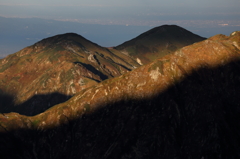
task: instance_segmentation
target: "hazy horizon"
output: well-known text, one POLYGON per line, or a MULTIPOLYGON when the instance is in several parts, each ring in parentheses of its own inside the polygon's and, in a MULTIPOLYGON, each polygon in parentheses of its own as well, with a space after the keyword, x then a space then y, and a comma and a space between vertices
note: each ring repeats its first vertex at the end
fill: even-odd
POLYGON ((61 0, 54 0, 50 1, 42 0, 41 1, 23 0, 20 2, 16 0, 1 0, 0 5, 0 16, 9 19, 0 19, 0 46, 3 50, 0 50, 0 55, 14 53, 17 49, 27 47, 24 45, 30 45, 44 38, 58 34, 69 32, 75 32, 98 44, 106 47, 111 46, 118 45, 154 27, 166 24, 172 24, 180 26, 194 33, 207 38, 216 34, 225 34, 229 35, 232 31, 240 30, 240 13, 239 9, 240 5, 240 0, 231 0, 227 1, 223 0, 200 1, 184 0, 180 2, 176 0, 151 0, 147 1, 139 0, 124 0, 120 1, 100 0, 96 1, 92 0, 82 0, 78 1, 74 0, 65 1, 61 0))

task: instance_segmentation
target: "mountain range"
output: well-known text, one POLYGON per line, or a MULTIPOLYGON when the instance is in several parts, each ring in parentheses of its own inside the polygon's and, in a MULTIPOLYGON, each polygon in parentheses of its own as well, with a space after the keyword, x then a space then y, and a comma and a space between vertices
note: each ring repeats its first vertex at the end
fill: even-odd
MULTIPOLYGON (((102 47, 90 41, 79 35, 72 33, 65 33, 67 34, 58 35, 44 39, 31 46, 25 48, 14 54, 12 54, 0 61, 0 80, 1 78, 0 86, 1 94, 3 94, 2 105, 0 108, 0 112, 16 112, 27 115, 35 115, 55 105, 67 100, 77 92, 94 85, 104 80, 124 74, 140 66, 147 61, 145 57, 151 56, 152 60, 156 59, 161 55, 163 51, 158 51, 154 53, 149 52, 143 53, 144 49, 138 56, 127 53, 117 49, 102 47), (8 98, 5 96, 11 96, 8 98)), ((164 39, 168 42, 172 43, 171 46, 175 48, 167 53, 171 53, 178 48, 204 39, 177 26, 166 25, 155 28, 132 40, 143 41, 147 42, 145 50, 149 50, 153 48, 151 45, 147 49, 147 44, 151 44, 163 43, 164 39), (177 42, 174 37, 172 31, 179 32, 177 42), (165 34, 159 34, 158 32, 163 33, 165 34)), ((124 44, 115 48, 123 48, 124 44)), ((135 47, 135 45, 131 43, 131 47, 135 47)), ((165 49, 169 49, 167 45, 165 49)), ((136 47, 140 46, 137 43, 136 47)), ((158 47, 159 50, 162 48, 158 47)))
MULTIPOLYGON (((42 94, 57 93, 68 100, 62 101, 43 112, 28 116, 14 112, 10 113, 1 113, 0 118, 0 146, 0 155, 6 158, 119 158, 125 159, 130 158, 235 158, 240 158, 240 128, 239 119, 240 69, 240 32, 236 31, 229 36, 220 34, 201 41, 197 35, 194 39, 199 39, 190 45, 183 47, 176 45, 176 51, 144 60, 150 52, 138 55, 131 54, 126 47, 136 45, 127 42, 114 48, 102 48, 75 34, 65 34, 45 39, 6 58, 1 61, 1 100, 6 100, 1 107, 6 107, 10 103, 13 107, 21 106, 21 102, 28 102, 31 95, 37 97, 32 101, 37 101, 39 95, 35 88, 41 88, 42 94), (41 77, 47 71, 49 76, 46 81, 50 81, 50 85, 39 85, 41 77), (12 75, 13 70, 28 70, 32 70, 19 75, 19 78, 12 82, 16 72, 12 75), (82 87, 76 83, 83 77, 89 80, 89 85, 82 87), (19 98, 21 94, 15 95, 22 91, 27 93, 32 91, 36 94, 31 93, 27 98, 19 98), (66 73, 69 69, 73 73, 63 74, 63 82, 57 78, 59 72, 66 73), (21 80, 29 84, 30 88, 22 84, 21 80), (78 71, 78 66, 82 69, 80 74, 74 73, 78 71), (37 73, 42 69, 41 75, 37 73), (77 91, 71 91, 73 87, 77 91), (24 64, 30 61, 31 64, 24 64), (70 87, 73 82, 74 86, 70 87), (15 153, 11 153, 14 149, 15 153)), ((164 26, 154 29, 167 30, 170 26, 164 26)), ((183 29, 174 25, 176 32, 183 29)), ((140 36, 131 41, 142 41, 140 36)), ((30 109, 31 104, 25 108, 25 112, 30 109)), ((149 45, 150 49, 156 45, 149 45)))

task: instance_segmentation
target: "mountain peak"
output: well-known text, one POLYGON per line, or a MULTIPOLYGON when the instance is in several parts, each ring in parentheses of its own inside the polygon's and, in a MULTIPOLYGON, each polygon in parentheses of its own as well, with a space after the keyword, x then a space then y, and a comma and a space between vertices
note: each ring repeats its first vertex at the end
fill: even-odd
POLYGON ((175 25, 161 25, 163 26, 159 26, 152 29, 150 31, 166 32, 173 30, 179 30, 177 31, 182 30, 186 31, 187 30, 179 26, 175 25))
POLYGON ((66 34, 61 34, 50 37, 43 39, 40 41, 34 44, 34 46, 40 46, 45 48, 46 47, 51 45, 55 45, 64 43, 69 42, 86 43, 90 43, 96 45, 98 44, 95 44, 88 40, 82 36, 78 34, 74 33, 64 33, 66 34))
POLYGON ((67 33, 47 38, 40 41, 31 46, 25 48, 16 53, 9 56, 0 61, 0 101, 2 100, 1 95, 3 90, 4 93, 14 97, 14 101, 8 102, 7 107, 0 102, 0 112, 18 112, 22 114, 33 115, 43 111, 47 108, 64 101, 62 99, 66 100, 77 92, 78 92, 108 78, 119 76, 139 66, 137 62, 129 58, 128 56, 114 50, 114 53, 109 50, 91 42, 78 34, 72 33, 67 33), (7 86, 11 84, 11 88, 7 86))
MULTIPOLYGON (((135 38, 135 39, 147 36, 151 36, 153 34, 157 34, 158 37, 159 35, 159 38, 166 38, 170 36, 176 37, 177 36, 192 36, 194 35, 199 37, 201 37, 179 26, 175 25, 161 25, 163 26, 159 26, 152 29, 142 34, 135 38)), ((155 36, 157 36, 155 35, 153 35, 155 36)))
POLYGON ((183 47, 206 39, 206 38, 201 37, 183 28, 176 25, 164 25, 162 26, 156 27, 140 35, 135 38, 124 43, 114 48, 123 52, 127 52, 132 56, 137 59, 141 54, 143 58, 140 58, 144 65, 154 60, 164 56, 172 53, 178 49, 183 47))

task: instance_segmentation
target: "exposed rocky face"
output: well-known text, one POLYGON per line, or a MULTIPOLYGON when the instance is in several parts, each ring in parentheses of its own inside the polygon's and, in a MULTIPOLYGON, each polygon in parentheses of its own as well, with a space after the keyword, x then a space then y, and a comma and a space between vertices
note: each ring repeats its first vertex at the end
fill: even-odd
POLYGON ((4 114, 0 115, 0 128, 1 132, 0 139, 0 154, 12 158, 40 158, 159 158, 240 158, 240 126, 239 122, 240 118, 240 97, 240 32, 234 32, 229 36, 217 35, 206 40, 183 48, 170 55, 166 56, 118 77, 107 80, 79 92, 66 102, 59 104, 44 112, 33 117, 29 117, 15 113, 4 114), (6 153, 10 150, 17 150, 17 153, 6 153))
POLYGON ((119 76, 141 65, 127 56, 115 50, 114 52, 106 48, 101 47, 76 34, 69 33, 67 34, 59 35, 45 39, 14 54, 10 55, 4 59, 0 60, 0 94, 5 97, 3 98, 0 107, 0 112, 4 112, 4 113, 12 111, 28 115, 35 115, 56 104, 64 102, 77 92, 96 84, 106 79, 119 76))
POLYGON ((142 34, 135 38, 120 45, 116 47, 115 48, 120 51, 133 57, 140 64, 146 64, 164 56, 172 53, 181 48, 185 46, 190 45, 196 42, 199 42, 206 39, 190 32, 190 31, 175 25, 164 25, 152 29, 142 34))

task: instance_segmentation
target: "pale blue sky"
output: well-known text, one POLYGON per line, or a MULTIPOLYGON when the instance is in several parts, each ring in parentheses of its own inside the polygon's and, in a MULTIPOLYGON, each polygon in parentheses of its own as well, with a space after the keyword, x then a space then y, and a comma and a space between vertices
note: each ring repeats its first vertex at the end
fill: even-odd
POLYGON ((128 20, 132 19, 141 20, 151 19, 156 20, 166 20, 163 18, 170 18, 165 16, 169 16, 175 20, 194 19, 196 20, 204 16, 209 19, 208 14, 212 19, 227 18, 223 16, 227 16, 231 15, 235 16, 240 14, 239 7, 240 9, 240 0, 200 0, 202 1, 187 0, 120 0, 117 1, 111 0, 50 0, 52 1, 46 0, 0 0, 0 15, 4 16, 35 17, 47 18, 72 19, 84 19, 123 20, 128 20))
POLYGON ((63 0, 50 0, 52 1, 46 0, 20 0, 22 1, 16 0, 1 0, 2 5, 3 4, 16 4, 35 5, 122 5, 126 6, 131 5, 135 6, 138 5, 154 5, 152 6, 158 5, 173 6, 177 6, 181 4, 187 6, 203 6, 207 5, 216 6, 228 6, 232 7, 234 5, 239 4, 239 0, 203 0, 199 1, 195 0, 180 0, 182 1, 176 0, 123 0, 119 1, 109 0, 67 0, 69 1, 63 0))

